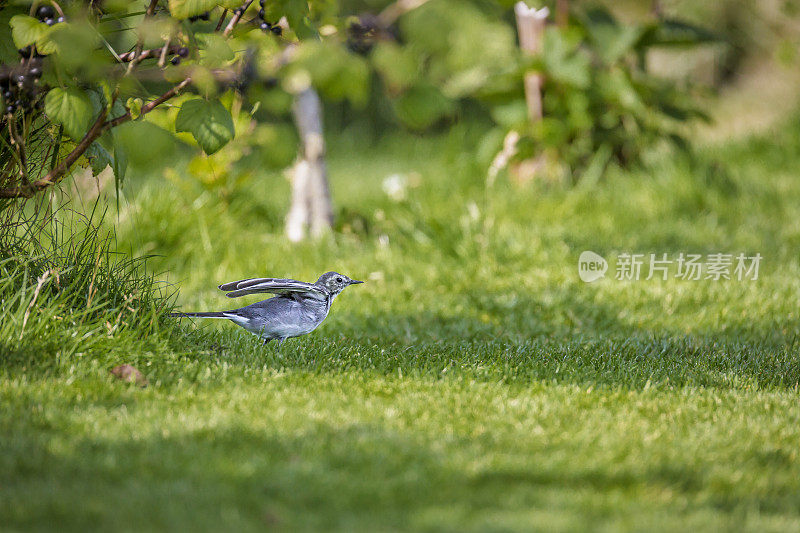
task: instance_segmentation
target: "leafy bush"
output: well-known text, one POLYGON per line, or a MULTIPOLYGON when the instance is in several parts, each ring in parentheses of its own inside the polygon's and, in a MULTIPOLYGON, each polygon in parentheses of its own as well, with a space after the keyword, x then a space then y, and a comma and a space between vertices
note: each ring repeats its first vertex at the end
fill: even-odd
POLYGON ((176 145, 192 145, 203 151, 189 170, 210 187, 228 190, 257 168, 285 166, 295 153, 293 136, 284 132, 293 96, 311 86, 330 101, 340 100, 357 109, 367 106, 375 72, 396 116, 408 128, 421 131, 457 114, 465 101, 480 101, 499 127, 488 135, 482 153, 496 152, 505 132, 513 129, 521 134, 517 158, 547 151, 575 175, 605 166, 610 160, 626 166, 639 160, 643 150, 666 137, 682 145, 681 122, 700 115, 687 103, 684 93, 647 74, 643 59, 649 47, 698 42, 709 37, 694 27, 663 21, 623 26, 606 11, 595 10, 574 16, 567 29, 548 28, 541 56, 533 60, 520 54, 506 1, 463 3, 452 0, 431 0, 405 13, 347 17, 339 5, 322 0, 281 0, 274 2, 243 0, 151 0, 145 10, 136 3, 117 0, 98 3, 25 2, 0 9, 0 80, 5 111, 0 120, 0 197, 29 197, 59 182, 77 164, 91 167, 95 174, 110 165, 120 186, 128 166, 163 167, 172 161, 176 145), (545 75, 544 120, 532 125, 525 114, 522 78, 533 68, 545 75))
POLYGON ((380 75, 401 122, 412 129, 423 129, 458 112, 460 102, 479 101, 498 126, 486 135, 478 156, 486 166, 500 149, 507 132, 514 130, 521 135, 514 158, 519 161, 544 153, 574 179, 583 174, 599 175, 610 161, 625 167, 640 161, 643 152, 666 139, 686 149, 685 122, 705 116, 694 106, 690 91, 648 73, 645 59, 650 48, 670 46, 688 47, 714 38, 709 32, 681 21, 653 19, 640 24, 622 24, 602 7, 574 13, 566 27, 550 26, 546 29, 540 54, 536 58, 524 57, 517 46, 515 34, 501 2, 488 8, 446 0, 434 0, 403 16, 398 23, 401 46, 392 42, 378 44, 370 55, 371 63, 380 75), (528 116, 523 89, 524 74, 538 71, 544 78, 543 97, 544 120, 532 123, 528 116))
MULTIPOLYGON (((4 112, 0 120, 0 197, 29 197, 59 182, 75 164, 89 166, 96 173, 110 165, 120 185, 129 166, 163 167, 172 160, 176 145, 187 144, 199 147, 207 157, 219 153, 239 131, 247 133, 219 162, 225 171, 238 165, 247 168, 287 165, 295 151, 292 136, 278 138, 293 95, 312 85, 328 98, 346 98, 356 103, 364 99, 369 73, 364 58, 346 51, 343 38, 320 39, 318 28, 324 24, 345 26, 345 21, 323 1, 287 0, 275 2, 233 1, 151 0, 144 11, 138 3, 118 1, 83 3, 26 3, 0 8, 0 75, 4 112), (260 144, 274 140, 274 149, 260 144)), ((194 167, 202 173, 214 164, 196 161, 194 167)))
POLYGON ((641 24, 621 24, 605 9, 597 8, 573 17, 571 24, 566 28, 548 27, 545 32, 541 54, 532 61, 531 68, 543 75, 543 120, 530 123, 524 99, 521 95, 493 107, 492 116, 500 128, 487 137, 486 142, 496 151, 505 132, 513 130, 521 134, 515 159, 520 161, 541 153, 560 163, 559 168, 574 180, 583 175, 596 180, 609 163, 627 167, 641 162, 646 151, 666 140, 683 150, 690 148, 685 137, 687 120, 707 118, 696 106, 689 90, 647 73, 645 57, 651 48, 661 46, 686 46, 712 39, 711 35, 696 27, 675 21, 657 20, 641 24))

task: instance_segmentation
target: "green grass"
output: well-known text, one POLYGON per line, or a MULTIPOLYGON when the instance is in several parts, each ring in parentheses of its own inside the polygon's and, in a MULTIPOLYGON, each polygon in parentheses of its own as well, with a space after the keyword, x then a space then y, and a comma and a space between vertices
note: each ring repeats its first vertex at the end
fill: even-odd
MULTIPOLYGON (((280 234, 289 187, 279 175, 265 175, 224 201, 190 180, 131 180, 118 214, 109 214, 103 224, 115 227, 118 249, 137 255, 152 254, 147 267, 167 283, 156 286, 185 310, 231 306, 216 288, 217 283, 258 274, 313 279, 333 268, 368 283, 344 291, 324 324, 310 336, 287 341, 279 352, 229 324, 165 320, 156 295, 126 310, 111 296, 104 305, 126 324, 112 331, 87 314, 80 299, 69 308, 73 322, 52 319, 58 295, 34 308, 27 334, 5 317, 0 334, 0 523, 12 529, 298 529, 347 530, 714 529, 783 530, 800 528, 800 358, 798 354, 800 267, 800 128, 797 119, 770 136, 701 151, 696 162, 661 156, 649 170, 614 174, 598 186, 567 189, 542 183, 519 189, 501 179, 489 189, 473 162, 475 132, 463 125, 444 135, 371 140, 352 130, 332 138, 329 167, 339 216, 335 234, 317 243, 289 244, 280 234), (612 260, 620 253, 759 252, 764 256, 759 281, 579 281, 577 255, 588 248, 612 260), (144 389, 112 380, 107 369, 126 362, 145 372, 150 384, 144 389), (394 201, 382 191, 382 178, 395 173, 411 175, 406 200, 394 201)), ((4 312, 24 313, 32 297, 22 282, 0 286, 4 312)), ((86 264, 89 256, 74 254, 63 261, 86 264)))

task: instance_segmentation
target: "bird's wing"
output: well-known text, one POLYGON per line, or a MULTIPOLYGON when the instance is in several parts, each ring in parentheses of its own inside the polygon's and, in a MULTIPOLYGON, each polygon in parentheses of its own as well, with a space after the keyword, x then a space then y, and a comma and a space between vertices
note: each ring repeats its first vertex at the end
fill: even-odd
POLYGON ((250 294, 265 293, 280 295, 296 294, 324 300, 327 296, 326 292, 320 287, 316 285, 291 279, 267 278, 252 278, 248 279, 231 282, 220 285, 219 289, 225 291, 230 299, 250 294))

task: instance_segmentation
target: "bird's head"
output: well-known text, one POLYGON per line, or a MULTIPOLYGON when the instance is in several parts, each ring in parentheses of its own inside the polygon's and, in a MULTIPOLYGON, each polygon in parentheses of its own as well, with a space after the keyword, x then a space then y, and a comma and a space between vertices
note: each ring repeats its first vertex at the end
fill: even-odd
POLYGON ((317 280, 316 284, 323 287, 334 296, 338 295, 345 288, 350 285, 364 283, 361 281, 353 280, 347 276, 332 271, 324 274, 317 280))

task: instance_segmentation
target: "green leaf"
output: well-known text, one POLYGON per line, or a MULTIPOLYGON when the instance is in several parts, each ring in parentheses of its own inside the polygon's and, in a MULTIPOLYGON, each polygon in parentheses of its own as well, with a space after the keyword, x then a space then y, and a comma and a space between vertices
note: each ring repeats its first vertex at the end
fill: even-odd
POLYGON ((318 32, 308 19, 309 7, 307 0, 283 0, 281 3, 281 11, 286 17, 290 27, 300 39, 317 39, 319 36, 318 32))
POLYGON ((51 28, 37 19, 26 15, 17 15, 12 17, 9 23, 12 29, 12 36, 14 43, 19 49, 35 43, 49 34, 51 28))
POLYGON ((368 93, 370 71, 365 59, 346 52, 343 47, 317 42, 306 42, 301 45, 294 63, 291 68, 296 72, 305 71, 305 74, 310 75, 313 84, 324 97, 334 100, 348 99, 354 106, 360 106, 366 104, 368 93))
POLYGON ((129 98, 127 101, 127 107, 130 113, 133 120, 135 120, 140 116, 143 103, 142 98, 129 98))
POLYGON ((48 92, 45 99, 45 111, 49 118, 55 122, 63 125, 67 134, 75 140, 80 140, 86 132, 92 117, 92 104, 86 93, 79 89, 75 88, 62 89, 57 87, 48 92))
POLYGON ((115 134, 113 129, 105 131, 98 141, 108 154, 113 154, 110 163, 112 172, 114 177, 117 209, 119 210, 119 192, 123 182, 127 168, 127 155, 124 148, 115 134))
POLYGON ((475 152, 476 160, 484 167, 488 167, 503 147, 506 132, 503 128, 495 127, 490 130, 483 136, 479 142, 475 152))
POLYGON ((89 147, 84 154, 84 155, 88 160, 91 166, 93 176, 97 176, 101 172, 107 167, 112 164, 112 158, 108 151, 98 142, 94 142, 89 147))
POLYGON ((42 54, 55 53, 54 60, 69 73, 78 73, 82 79, 86 79, 87 73, 92 72, 93 76, 102 79, 107 72, 105 68, 109 62, 108 52, 98 52, 99 36, 97 30, 86 21, 77 21, 75 22, 60 23, 53 26, 51 32, 37 41, 37 47, 42 54))
POLYGON ((423 84, 413 88, 394 101, 394 108, 397 115, 406 126, 412 129, 424 129, 430 127, 445 116, 452 114, 455 110, 454 102, 447 98, 433 85, 423 84))
POLYGON ((685 47, 700 44, 716 42, 723 42, 722 37, 706 29, 681 20, 667 19, 656 24, 652 24, 642 36, 641 41, 639 45, 643 47, 657 46, 672 47, 685 47))
POLYGON ((573 32, 553 27, 545 30, 541 57, 545 72, 547 78, 557 82, 584 89, 589 85, 591 64, 588 58, 578 50, 579 41, 573 32))
POLYGON ((200 44, 200 57, 203 64, 212 67, 220 67, 224 65, 235 57, 233 52, 227 39, 218 34, 196 34, 196 38, 200 44))
POLYGON ((209 101, 198 98, 184 102, 176 118, 175 127, 177 132, 190 132, 206 154, 210 155, 216 152, 233 139, 235 131, 232 117, 226 108, 219 101, 209 101))
POLYGON ((115 187, 117 194, 117 199, 119 195, 119 190, 123 183, 126 174, 128 163, 128 157, 125 148, 115 140, 114 145, 114 154, 112 168, 115 179, 115 187))
POLYGON ((591 31, 590 34, 595 42, 597 51, 603 61, 607 64, 611 64, 615 63, 626 55, 634 50, 636 45, 645 31, 644 26, 602 26, 591 31))
POLYGON ((216 0, 169 0, 168 4, 171 15, 178 19, 185 19, 195 15, 201 14, 214 8, 217 4, 216 0))
POLYGON ((490 112, 493 119, 496 123, 508 129, 518 128, 524 125, 529 121, 527 104, 524 99, 519 99, 503 104, 494 106, 490 112))
POLYGON ((420 78, 420 59, 411 47, 402 47, 392 42, 380 42, 374 49, 370 57, 374 66, 390 89, 396 91, 402 91, 412 86, 420 78))

